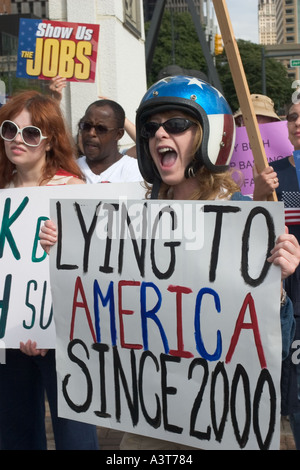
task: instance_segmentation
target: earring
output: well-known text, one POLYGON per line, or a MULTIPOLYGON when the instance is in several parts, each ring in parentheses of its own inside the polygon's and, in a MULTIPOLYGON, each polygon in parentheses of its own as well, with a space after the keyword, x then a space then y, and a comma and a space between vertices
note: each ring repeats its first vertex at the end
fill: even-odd
POLYGON ((190 166, 188 169, 188 177, 191 178, 195 177, 195 172, 193 166, 190 166))

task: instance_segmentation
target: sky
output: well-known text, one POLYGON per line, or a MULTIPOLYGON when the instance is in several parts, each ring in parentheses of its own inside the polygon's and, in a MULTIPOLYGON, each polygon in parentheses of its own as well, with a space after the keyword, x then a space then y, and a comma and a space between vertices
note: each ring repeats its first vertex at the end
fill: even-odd
POLYGON ((236 39, 242 39, 250 41, 254 43, 258 43, 258 0, 226 0, 226 3, 233 29, 234 35, 236 39))

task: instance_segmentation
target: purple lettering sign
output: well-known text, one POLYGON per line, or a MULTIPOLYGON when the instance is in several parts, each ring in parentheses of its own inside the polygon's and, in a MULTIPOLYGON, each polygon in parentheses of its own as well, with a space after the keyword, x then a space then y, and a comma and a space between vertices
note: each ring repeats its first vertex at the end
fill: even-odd
MULTIPOLYGON (((287 121, 279 121, 281 122, 276 122, 258 125, 259 127, 267 159, 271 166, 272 162, 290 155, 293 153, 293 147, 288 138, 287 121)), ((253 194, 253 175, 252 171, 253 165, 253 156, 249 142, 246 127, 240 127, 236 129, 236 140, 233 154, 230 165, 235 170, 242 173, 243 179, 241 190, 243 194, 248 195, 253 194)))

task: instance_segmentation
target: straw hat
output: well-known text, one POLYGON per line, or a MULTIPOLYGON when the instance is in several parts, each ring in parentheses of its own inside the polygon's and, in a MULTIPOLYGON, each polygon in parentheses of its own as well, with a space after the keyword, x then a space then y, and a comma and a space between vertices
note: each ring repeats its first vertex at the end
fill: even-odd
MULTIPOLYGON (((267 96, 259 94, 251 94, 250 97, 251 98, 254 109, 256 115, 266 116, 274 119, 280 121, 280 120, 279 116, 275 113, 274 106, 274 102, 267 96)), ((234 113, 234 117, 235 119, 243 114, 240 109, 240 108, 234 113)))

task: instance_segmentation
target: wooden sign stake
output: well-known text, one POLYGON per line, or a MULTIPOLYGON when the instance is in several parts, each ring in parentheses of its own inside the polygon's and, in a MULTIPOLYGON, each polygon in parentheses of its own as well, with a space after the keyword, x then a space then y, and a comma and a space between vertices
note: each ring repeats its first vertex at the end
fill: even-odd
MULTIPOLYGON (((254 109, 251 99, 248 85, 238 47, 234 35, 228 11, 225 0, 213 0, 214 7, 216 14, 224 46, 238 99, 242 113, 253 155, 255 164, 259 174, 268 164, 254 109)), ((268 200, 278 201, 274 190, 268 200)))

